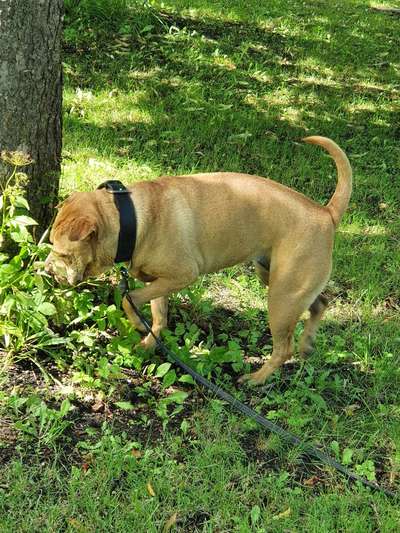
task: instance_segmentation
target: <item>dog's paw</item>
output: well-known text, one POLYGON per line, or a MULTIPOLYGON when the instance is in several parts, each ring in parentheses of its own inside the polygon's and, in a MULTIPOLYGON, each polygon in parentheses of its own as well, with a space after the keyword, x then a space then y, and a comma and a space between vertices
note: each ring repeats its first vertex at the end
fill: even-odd
POLYGON ((238 379, 238 383, 242 385, 245 384, 248 386, 258 386, 264 384, 265 379, 261 379, 257 376, 257 372, 250 374, 246 374, 242 376, 238 379))
POLYGON ((139 345, 139 346, 147 351, 154 351, 154 350, 156 346, 156 341, 152 335, 150 334, 149 334, 144 338, 142 339, 139 345))
POLYGON ((312 354, 315 348, 315 344, 313 339, 310 337, 303 340, 301 340, 299 348, 299 355, 301 359, 305 359, 310 355, 312 354))

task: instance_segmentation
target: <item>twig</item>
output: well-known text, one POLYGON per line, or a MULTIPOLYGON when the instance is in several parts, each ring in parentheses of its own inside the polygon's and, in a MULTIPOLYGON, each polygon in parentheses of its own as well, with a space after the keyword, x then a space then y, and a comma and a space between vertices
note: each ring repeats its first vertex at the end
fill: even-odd
POLYGON ((386 13, 390 15, 395 15, 400 16, 400 8, 393 8, 382 6, 374 6, 370 8, 374 11, 386 13))

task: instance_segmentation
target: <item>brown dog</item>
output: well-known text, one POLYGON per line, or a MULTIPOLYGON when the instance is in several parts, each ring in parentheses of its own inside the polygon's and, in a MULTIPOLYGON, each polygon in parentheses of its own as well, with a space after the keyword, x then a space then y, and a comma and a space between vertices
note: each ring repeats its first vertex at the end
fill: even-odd
MULTIPOLYGON (((257 272, 269 289, 268 295, 270 327, 273 339, 272 357, 256 372, 243 378, 259 384, 293 355, 293 332, 302 313, 309 308, 310 315, 300 342, 300 354, 309 353, 320 320, 326 308, 326 299, 321 295, 330 275, 334 233, 348 205, 352 187, 352 171, 346 155, 333 141, 323 137, 313 136, 303 141, 323 146, 335 160, 338 172, 338 181, 335 193, 326 207, 320 206, 303 195, 269 179, 239 173, 213 173, 174 177, 163 177, 156 180, 136 183, 129 188, 137 214, 137 240, 130 267, 131 275, 149 283, 144 287, 131 292, 131 297, 138 306, 150 301, 153 318, 153 330, 157 336, 167 325, 168 295, 193 283, 198 276, 254 259, 257 272)), ((112 195, 103 190, 91 192, 74 193, 62 204, 51 233, 53 249, 46 261, 46 270, 54 275, 58 281, 65 281, 72 285, 88 277, 100 274, 112 267, 116 253, 119 230, 119 217, 112 195)), ((123 307, 133 325, 141 330, 141 324, 125 299, 123 307)), ((142 342, 149 349, 155 344, 152 337, 148 336, 142 342)))

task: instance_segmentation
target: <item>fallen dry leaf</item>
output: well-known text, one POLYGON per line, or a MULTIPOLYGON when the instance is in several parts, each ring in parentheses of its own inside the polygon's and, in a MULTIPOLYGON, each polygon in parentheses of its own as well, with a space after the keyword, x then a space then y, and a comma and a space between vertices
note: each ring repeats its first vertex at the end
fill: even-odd
POLYGON ((135 457, 136 459, 140 459, 142 456, 143 455, 141 451, 133 448, 131 451, 131 455, 135 457))
POLYGON ((321 478, 315 475, 310 478, 304 481, 303 484, 306 486, 313 486, 319 482, 321 478))
POLYGON ((94 412, 98 412, 103 411, 105 406, 103 401, 101 400, 97 400, 92 406, 92 411, 94 412))
POLYGON ((81 533, 83 533, 87 531, 86 527, 77 520, 74 518, 72 517, 68 519, 68 522, 72 529, 73 529, 80 532, 81 533))
POLYGON ((345 407, 344 409, 346 416, 354 416, 355 411, 360 408, 360 404, 354 403, 356 404, 352 404, 345 407))
POLYGON ((156 495, 154 490, 150 482, 148 482, 146 486, 147 491, 150 496, 155 497, 155 495, 156 495))
POLYGON ((164 526, 162 531, 164 532, 162 533, 168 533, 173 526, 174 525, 176 524, 177 520, 177 513, 174 513, 167 521, 164 526))
POLYGON ((289 508, 282 512, 272 517, 273 520, 277 520, 289 517, 291 514, 291 509, 289 506, 289 508))

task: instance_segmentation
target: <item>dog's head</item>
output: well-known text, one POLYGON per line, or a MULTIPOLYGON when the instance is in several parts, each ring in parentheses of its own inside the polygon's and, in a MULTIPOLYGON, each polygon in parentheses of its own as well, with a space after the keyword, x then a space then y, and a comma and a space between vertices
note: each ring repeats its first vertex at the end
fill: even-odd
POLYGON ((75 193, 58 206, 59 210, 50 234, 50 241, 53 245, 53 249, 47 258, 45 264, 45 271, 54 276, 57 282, 74 285, 87 278, 104 272, 111 265, 101 265, 97 254, 101 221, 93 202, 92 193, 75 193))

